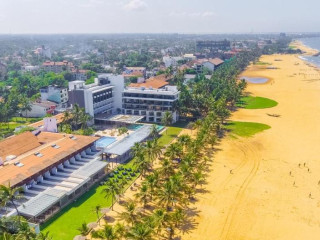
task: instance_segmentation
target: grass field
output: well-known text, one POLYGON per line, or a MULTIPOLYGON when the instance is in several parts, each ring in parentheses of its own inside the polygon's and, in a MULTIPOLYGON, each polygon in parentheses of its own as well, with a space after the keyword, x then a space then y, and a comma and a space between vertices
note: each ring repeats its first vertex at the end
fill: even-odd
POLYGON ((13 134, 13 133, 15 129, 16 128, 23 125, 27 125, 34 122, 41 120, 41 118, 26 118, 18 117, 14 117, 10 119, 9 123, 5 123, 1 122, 0 125, 0 138, 4 136, 10 135, 13 134))
POLYGON ((250 137, 258 133, 271 128, 269 125, 259 123, 251 122, 245 122, 231 121, 226 125, 226 129, 230 131, 232 135, 232 136, 249 137, 250 137))
MULTIPOLYGON (((111 197, 105 198, 105 195, 102 190, 103 190, 104 186, 95 185, 86 193, 82 196, 75 202, 69 205, 47 222, 41 226, 41 231, 45 232, 49 231, 51 236, 55 239, 64 240, 72 240, 74 236, 79 234, 77 228, 79 228, 83 222, 89 223, 97 220, 97 217, 94 211, 95 206, 100 205, 104 208, 111 206, 111 197)), ((168 144, 180 133, 182 129, 178 124, 172 127, 168 127, 167 134, 164 131, 163 135, 159 138, 159 142, 162 147, 168 144)), ((123 165, 124 168, 130 168, 134 169, 134 159, 128 163, 123 165)), ((136 178, 135 176, 131 181, 128 182, 127 186, 131 185, 136 178)))
POLYGON ((237 103, 237 107, 248 109, 258 109, 271 108, 276 106, 279 104, 275 101, 267 98, 259 97, 246 96, 246 97, 241 98, 241 100, 237 103))

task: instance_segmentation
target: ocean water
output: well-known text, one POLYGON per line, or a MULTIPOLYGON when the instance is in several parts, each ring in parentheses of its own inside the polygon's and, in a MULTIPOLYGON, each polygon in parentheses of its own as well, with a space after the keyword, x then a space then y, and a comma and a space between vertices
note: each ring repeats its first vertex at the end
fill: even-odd
MULTIPOLYGON (((314 38, 307 38, 299 39, 303 44, 310 47, 314 49, 316 49, 320 51, 320 37, 316 37, 314 38)), ((302 59, 306 60, 311 63, 320 67, 320 56, 314 57, 316 56, 303 56, 302 59)))

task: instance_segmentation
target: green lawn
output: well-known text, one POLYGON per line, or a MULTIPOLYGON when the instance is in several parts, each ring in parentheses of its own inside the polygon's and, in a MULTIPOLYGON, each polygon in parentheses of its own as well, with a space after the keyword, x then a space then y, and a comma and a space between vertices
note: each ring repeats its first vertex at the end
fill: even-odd
POLYGON ((258 109, 271 108, 277 106, 278 103, 275 101, 267 98, 259 97, 246 96, 246 97, 241 98, 241 100, 237 103, 237 107, 239 107, 247 109, 258 109))
POLYGON ((182 130, 182 129, 186 127, 188 123, 186 122, 178 122, 174 124, 172 124, 174 125, 166 128, 168 129, 164 131, 162 135, 159 139, 159 142, 160 146, 164 146, 169 144, 173 139, 177 137, 182 130))
POLYGON ((259 123, 251 122, 243 122, 235 121, 231 121, 226 125, 226 129, 230 130, 230 131, 233 136, 236 135, 242 137, 250 137, 258 133, 271 128, 269 125, 259 123))
MULTIPOLYGON (((111 197, 105 198, 105 194, 101 190, 105 187, 97 185, 92 187, 89 191, 82 196, 75 202, 69 205, 47 222, 41 226, 41 230, 45 232, 49 231, 52 236, 54 240, 58 239, 61 240, 71 240, 74 236, 80 234, 77 230, 83 222, 89 223, 97 220, 96 215, 93 210, 95 206, 100 205, 103 207, 111 207, 111 197)), ((159 139, 161 146, 168 144, 180 133, 183 128, 176 126, 180 125, 176 125, 172 127, 168 127, 167 134, 165 132, 159 139)), ((124 168, 130 168, 134 169, 134 159, 128 163, 123 165, 124 168)), ((128 184, 128 187, 135 179, 134 177, 128 184)))
POLYGON ((10 124, 1 122, 0 125, 0 138, 7 135, 13 134, 15 128, 24 125, 28 125, 31 123, 36 122, 42 119, 40 118, 28 118, 14 117, 10 119, 9 123, 10 124))

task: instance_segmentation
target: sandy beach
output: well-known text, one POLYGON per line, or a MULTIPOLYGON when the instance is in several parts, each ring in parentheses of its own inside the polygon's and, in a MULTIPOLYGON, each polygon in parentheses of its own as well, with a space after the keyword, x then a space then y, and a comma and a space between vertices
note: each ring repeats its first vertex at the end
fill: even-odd
POLYGON ((299 49, 305 54, 303 55, 312 56, 320 53, 319 52, 317 49, 313 49, 303 44, 301 41, 296 40, 294 41, 289 45, 292 47, 296 49, 299 49))
POLYGON ((249 138, 225 138, 218 147, 220 151, 215 155, 210 174, 207 179, 207 193, 198 196, 198 201, 192 206, 198 210, 200 214, 196 217, 197 227, 188 234, 183 235, 182 239, 187 240, 272 240, 278 239, 285 240, 314 240, 319 239, 320 233, 320 149, 319 145, 320 139, 320 79, 319 70, 303 61, 294 55, 274 55, 261 57, 261 61, 270 63, 279 69, 265 69, 252 66, 242 75, 247 76, 264 76, 273 79, 266 84, 249 84, 247 90, 254 96, 267 97, 280 103, 275 108, 253 110, 241 109, 233 114, 232 120, 258 122, 270 125, 272 128, 249 138), (272 117, 266 114, 279 114, 279 117, 272 117), (233 174, 229 173, 233 168, 233 174))

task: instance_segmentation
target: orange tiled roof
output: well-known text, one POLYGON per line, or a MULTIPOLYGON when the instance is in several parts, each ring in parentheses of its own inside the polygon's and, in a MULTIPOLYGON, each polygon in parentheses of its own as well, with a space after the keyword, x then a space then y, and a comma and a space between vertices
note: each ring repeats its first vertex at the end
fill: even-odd
POLYGON ((147 80, 146 82, 142 83, 132 83, 128 86, 131 87, 141 87, 158 89, 163 87, 169 84, 170 83, 166 82, 172 78, 171 76, 167 76, 164 74, 160 74, 162 75, 155 76, 148 79, 147 80))
MULTIPOLYGON (((79 150, 83 149, 95 142, 98 138, 95 137, 75 135, 76 139, 70 139, 71 135, 56 133, 42 132, 37 136, 30 137, 32 133, 18 135, 11 138, 10 141, 15 141, 19 138, 19 141, 28 141, 30 144, 26 153, 25 150, 19 152, 13 162, 19 162, 24 165, 20 167, 11 164, 0 167, 0 184, 8 184, 9 180, 12 186, 20 185, 32 177, 37 176, 41 171, 45 171, 50 167, 59 163, 74 154, 79 150), (44 156, 38 157, 33 154, 39 152, 44 156), (56 144, 60 148, 53 148, 51 144, 56 144)), ((11 143, 6 141, 5 139, 1 146, 2 147, 8 148, 11 143)), ((22 144, 18 144, 22 149, 22 144)))

